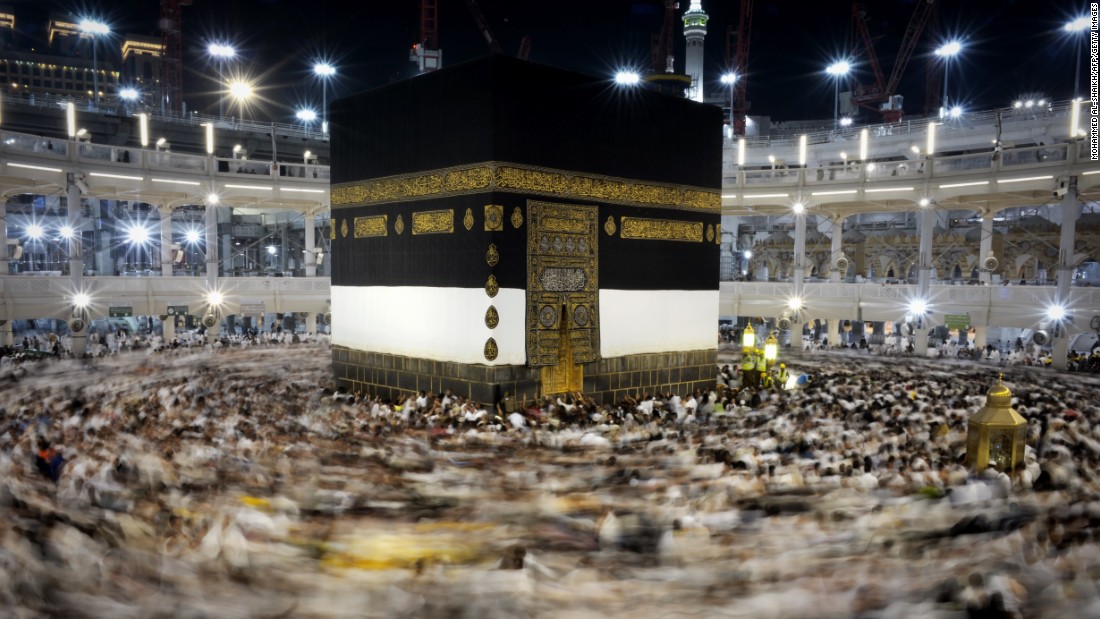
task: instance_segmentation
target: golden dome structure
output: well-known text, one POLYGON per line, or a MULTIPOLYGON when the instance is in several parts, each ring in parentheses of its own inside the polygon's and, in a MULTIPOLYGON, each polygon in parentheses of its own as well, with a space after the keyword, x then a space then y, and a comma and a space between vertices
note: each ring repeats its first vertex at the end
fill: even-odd
POLYGON ((1011 407, 1012 393, 1002 382, 1003 374, 997 384, 988 391, 986 405, 968 419, 967 448, 967 466, 975 468, 979 473, 989 466, 1004 473, 1011 474, 1017 464, 1024 462, 1025 442, 1027 421, 1011 407))

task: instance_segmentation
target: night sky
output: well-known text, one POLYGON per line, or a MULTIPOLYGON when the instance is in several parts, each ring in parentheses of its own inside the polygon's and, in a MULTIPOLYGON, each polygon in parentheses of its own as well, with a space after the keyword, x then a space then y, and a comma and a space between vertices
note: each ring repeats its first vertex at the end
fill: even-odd
MULTIPOLYGON (((292 122, 296 106, 321 107, 320 85, 311 74, 312 60, 326 56, 339 68, 330 84, 329 99, 414 75, 408 52, 419 33, 419 1, 413 0, 196 0, 184 10, 184 94, 190 110, 217 112, 215 74, 204 52, 208 41, 232 39, 239 51, 238 68, 257 81, 262 100, 245 114, 258 120, 292 122)), ((1062 31, 1062 25, 1087 11, 1087 3, 1046 0, 949 0, 939 10, 939 32, 925 31, 900 86, 907 113, 920 113, 924 103, 925 59, 934 47, 951 37, 961 38, 966 47, 950 68, 949 93, 970 109, 1008 105, 1022 93, 1038 93, 1058 100, 1072 97, 1077 44, 1062 31)), ((774 120, 832 117, 833 83, 822 69, 834 58, 850 55, 852 32, 851 3, 840 0, 809 2, 755 0, 748 92, 752 114, 771 115, 774 120)), ((601 76, 623 65, 650 67, 650 37, 660 31, 664 9, 661 0, 591 0, 582 3, 541 0, 479 0, 483 12, 506 53, 515 54, 524 35, 533 37, 531 60, 601 76)), ((158 35, 159 0, 0 0, 15 10, 19 46, 29 47, 44 39, 48 12, 101 15, 116 32, 158 35)), ((489 53, 463 0, 440 0, 440 42, 445 66, 489 53)), ((885 76, 888 80, 895 55, 916 0, 874 0, 864 3, 885 76)), ((725 40, 728 27, 736 28, 740 3, 736 0, 702 0, 711 18, 706 43, 708 94, 722 87, 716 80, 725 69, 725 40)), ((860 46, 854 78, 869 81, 871 74, 860 46)), ((683 63, 682 24, 678 17, 676 43, 680 71, 683 63)), ((1081 68, 1082 92, 1088 93, 1087 56, 1081 68)), ((689 5, 682 0, 678 15, 689 5)))

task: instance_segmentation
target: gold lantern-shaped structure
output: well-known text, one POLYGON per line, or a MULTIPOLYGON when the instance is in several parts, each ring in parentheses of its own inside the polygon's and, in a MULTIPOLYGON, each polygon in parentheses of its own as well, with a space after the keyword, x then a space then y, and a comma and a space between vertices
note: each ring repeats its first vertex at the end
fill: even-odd
POLYGON ((973 467, 979 472, 989 467, 1005 473, 1011 474, 1017 464, 1024 462, 1027 421, 1011 407, 1012 392, 1000 381, 988 391, 986 406, 970 417, 968 421, 967 448, 967 467, 973 467))
POLYGON ((768 368, 770 369, 777 359, 778 347, 778 342, 773 331, 773 333, 769 334, 765 341, 764 355, 768 368))
POLYGON ((743 333, 742 342, 743 353, 746 353, 755 347, 755 332, 750 322, 746 327, 743 333))

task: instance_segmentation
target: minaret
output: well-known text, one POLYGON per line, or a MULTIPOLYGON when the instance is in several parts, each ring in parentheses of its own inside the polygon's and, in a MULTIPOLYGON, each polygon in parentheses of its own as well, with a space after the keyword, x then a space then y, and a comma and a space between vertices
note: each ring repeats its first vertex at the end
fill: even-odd
POLYGON ((691 85, 688 91, 688 98, 702 103, 704 96, 703 80, 704 58, 704 40, 706 33, 706 26, 709 16, 703 11, 700 0, 691 0, 690 6, 683 16, 685 39, 686 37, 685 72, 691 79, 691 85))

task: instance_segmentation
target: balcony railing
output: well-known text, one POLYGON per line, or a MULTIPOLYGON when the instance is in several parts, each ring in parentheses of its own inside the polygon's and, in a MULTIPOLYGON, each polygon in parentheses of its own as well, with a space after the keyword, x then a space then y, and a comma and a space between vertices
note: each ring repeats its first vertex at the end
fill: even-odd
POLYGON ((134 116, 142 112, 147 113, 153 122, 197 127, 213 121, 215 127, 269 134, 273 132, 277 135, 328 142, 328 135, 307 125, 270 122, 265 123, 253 120, 193 113, 178 113, 135 104, 123 105, 102 99, 98 108, 92 98, 35 93, 18 95, 6 94, 0 96, 0 104, 6 108, 12 105, 25 105, 42 108, 59 109, 71 101, 80 112, 90 112, 113 116, 134 116))
MULTIPOLYGON (((916 117, 899 122, 846 127, 838 130, 807 132, 795 130, 777 135, 746 137, 746 148, 797 146, 801 134, 805 134, 810 145, 830 143, 858 143, 862 129, 867 128, 871 137, 879 137, 909 135, 924 136, 930 123, 942 124, 948 121, 955 129, 994 128, 999 114, 1003 127, 1031 122, 1040 119, 1068 119, 1071 107, 1071 101, 1055 102, 1046 108, 1017 108, 1011 107, 967 113, 958 118, 916 117)), ((1087 127, 1086 107, 1081 108, 1081 127, 1087 127)), ((727 139, 724 144, 727 149, 736 147, 738 139, 727 139)))
POLYGON ((997 153, 993 151, 984 153, 934 157, 923 159, 886 162, 851 163, 840 165, 811 168, 780 166, 770 169, 741 169, 725 176, 723 186, 729 189, 755 190, 765 186, 782 187, 821 186, 826 191, 829 184, 848 185, 855 183, 873 185, 877 182, 903 180, 917 181, 985 171, 994 174, 1019 170, 1052 167, 1089 162, 1089 148, 1085 140, 1039 146, 1005 149, 997 153))
POLYGON ((0 154, 45 160, 34 163, 40 167, 52 168, 50 161, 76 163, 83 162, 119 168, 119 174, 136 174, 143 170, 180 172, 190 174, 208 174, 213 160, 216 173, 222 176, 246 176, 252 179, 259 176, 317 183, 326 186, 330 177, 330 166, 303 163, 262 161, 242 159, 227 159, 157 150, 97 144, 83 141, 75 142, 0 130, 0 154), (70 148, 75 143, 76 149, 70 148))

